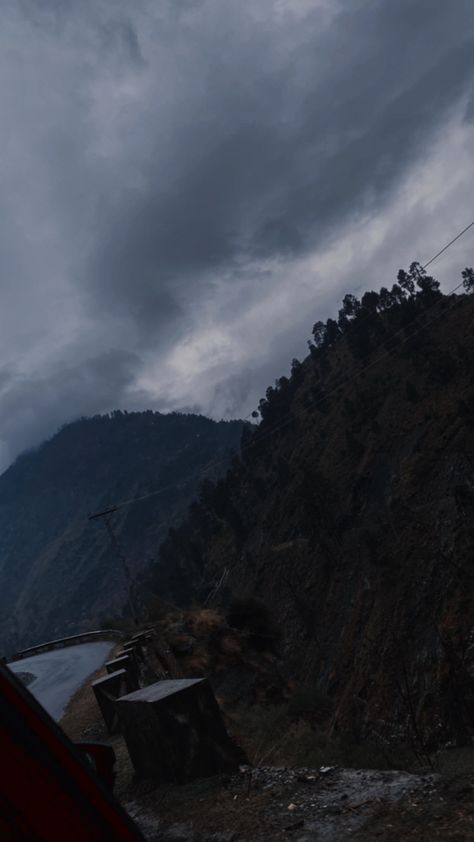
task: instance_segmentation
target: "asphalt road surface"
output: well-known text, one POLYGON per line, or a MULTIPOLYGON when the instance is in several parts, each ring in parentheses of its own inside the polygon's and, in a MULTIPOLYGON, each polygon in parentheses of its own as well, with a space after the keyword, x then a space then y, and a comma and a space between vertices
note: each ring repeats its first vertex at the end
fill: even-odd
POLYGON ((88 677, 103 664, 115 644, 107 641, 99 641, 70 646, 62 649, 54 650, 40 654, 8 664, 12 671, 16 673, 24 672, 33 674, 35 678, 27 687, 32 693, 53 718, 60 719, 68 702, 74 693, 88 677))

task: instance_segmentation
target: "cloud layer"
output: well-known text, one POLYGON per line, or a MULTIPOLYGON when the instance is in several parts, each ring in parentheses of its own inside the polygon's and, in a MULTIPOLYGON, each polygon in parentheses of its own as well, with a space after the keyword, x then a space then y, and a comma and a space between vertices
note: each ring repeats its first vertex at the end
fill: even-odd
MULTIPOLYGON (((286 370, 292 356, 302 355, 312 322, 333 312, 343 293, 391 282, 398 268, 415 259, 425 260, 471 219, 473 186, 473 53, 474 9, 471 0, 458 0, 455 9, 443 0, 356 0, 240 0, 234 3, 211 0, 26 0, 5 4, 0 39, 0 111, 2 122, 0 221, 1 286, 0 467, 62 423, 76 416, 120 407, 195 408, 219 417, 249 413, 272 380, 286 370)), ((435 268, 447 287, 473 259, 472 238, 461 242, 435 268)))

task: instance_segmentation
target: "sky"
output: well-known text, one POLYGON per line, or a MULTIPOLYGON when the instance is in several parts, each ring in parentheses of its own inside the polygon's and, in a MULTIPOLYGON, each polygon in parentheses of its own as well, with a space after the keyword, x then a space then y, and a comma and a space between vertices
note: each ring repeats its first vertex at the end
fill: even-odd
MULTIPOLYGON (((417 259, 423 263, 474 218, 474 4, 469 0, 215 0, 3 0, 0 36, 0 470, 69 420, 117 408, 198 411, 216 418, 242 417, 251 412, 274 379, 288 372, 292 357, 303 358, 314 321, 336 315, 343 295, 394 283, 398 269, 417 259)), ((431 267, 446 292, 459 282, 462 268, 474 265, 473 228, 431 267)))

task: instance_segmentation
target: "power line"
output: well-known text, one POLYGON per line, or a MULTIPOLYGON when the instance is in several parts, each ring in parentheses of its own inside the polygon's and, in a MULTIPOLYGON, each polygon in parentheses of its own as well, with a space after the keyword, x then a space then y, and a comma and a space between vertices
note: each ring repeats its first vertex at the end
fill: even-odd
POLYGON ((474 220, 468 225, 460 232, 447 244, 429 260, 422 266, 422 269, 425 269, 433 262, 461 237, 472 227, 474 226, 474 220))
MULTIPOLYGON (((216 468, 228 463, 228 459, 213 460, 203 469, 193 476, 178 483, 169 484, 146 494, 117 503, 105 512, 89 516, 90 520, 112 512, 129 505, 140 502, 155 496, 165 493, 170 490, 182 488, 193 483, 200 477, 204 478, 206 473, 212 468, 216 468)), ((261 434, 255 440, 241 446, 241 452, 253 447, 282 429, 293 421, 295 417, 306 413, 306 409, 298 413, 292 413, 287 419, 261 434)), ((447 250, 470 229, 474 226, 474 219, 420 268, 425 269, 447 250)), ((341 383, 328 392, 312 405, 316 406, 326 400, 353 380, 351 375, 341 383)), ((391 356, 390 351, 386 351, 365 365, 356 370, 355 376, 359 376, 363 372, 371 368, 386 356, 391 356)), ((420 315, 424 315, 436 306, 445 298, 455 293, 463 285, 461 281, 441 299, 437 300, 420 315)), ((401 344, 411 338, 437 319, 433 319, 426 323, 417 331, 413 332, 403 340, 401 344)), ((393 339, 404 331, 403 327, 389 337, 393 339)), ((250 417, 252 413, 248 413, 245 420, 250 417)))

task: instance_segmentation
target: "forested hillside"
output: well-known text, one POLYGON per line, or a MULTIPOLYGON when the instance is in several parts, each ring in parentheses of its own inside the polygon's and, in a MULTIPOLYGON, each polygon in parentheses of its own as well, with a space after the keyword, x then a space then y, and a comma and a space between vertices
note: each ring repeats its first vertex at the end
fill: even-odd
MULTIPOLYGON (((185 602, 197 594, 211 605, 227 605, 232 597, 257 597, 269 610, 283 637, 278 646, 284 667, 319 700, 332 730, 347 730, 355 738, 397 739, 403 730, 419 747, 453 739, 461 743, 473 734, 474 698, 474 294, 442 295, 437 282, 415 263, 390 290, 345 297, 337 319, 315 323, 307 359, 293 362, 290 378, 281 377, 261 402, 259 428, 244 433, 242 455, 224 480, 205 484, 185 523, 169 535, 154 570, 156 587, 185 602)), ((463 272, 465 293, 473 289, 473 270, 463 272)))
POLYGON ((174 413, 167 416, 156 412, 129 413, 117 411, 109 415, 80 420, 65 427, 40 447, 21 456, 0 478, 0 639, 3 652, 56 636, 97 627, 98 623, 121 618, 126 599, 124 573, 101 522, 88 522, 88 514, 125 500, 146 494, 160 487, 170 486, 166 493, 120 509, 112 518, 133 575, 151 561, 168 528, 177 522, 193 497, 207 465, 212 462, 211 476, 225 469, 231 451, 238 448, 242 429, 242 422, 214 422, 201 416, 174 413))

